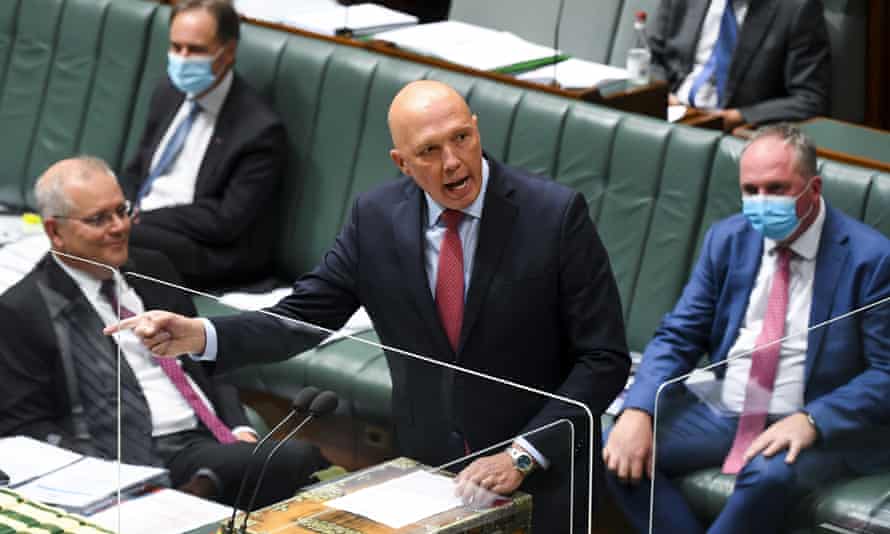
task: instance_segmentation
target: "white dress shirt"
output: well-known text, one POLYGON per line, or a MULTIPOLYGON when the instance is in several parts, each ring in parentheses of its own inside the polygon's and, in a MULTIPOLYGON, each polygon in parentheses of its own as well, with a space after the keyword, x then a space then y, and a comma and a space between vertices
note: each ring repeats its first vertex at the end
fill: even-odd
MULTIPOLYGON (((711 0, 710 5, 703 21, 695 54, 693 67, 676 92, 677 98, 685 105, 690 105, 689 98, 690 92, 694 83, 710 58, 719 35, 721 21, 727 0, 711 0)), ((696 108, 705 109, 716 109, 718 105, 718 97, 713 77, 701 84, 696 94, 695 100, 696 108)), ((732 0, 735 15, 740 33, 748 8, 749 0, 732 0)))
MULTIPOLYGON (((820 196, 819 214, 809 228, 790 245, 793 254, 790 264, 789 297, 785 325, 785 336, 793 336, 781 343, 780 358, 768 413, 775 415, 786 415, 802 409, 804 405, 804 386, 807 337, 813 293, 816 258, 825 218, 825 203, 820 196)), ((729 358, 751 351, 754 347, 761 330, 767 306, 769 292, 776 267, 775 241, 764 237, 764 250, 756 280, 749 299, 747 310, 736 341, 728 353, 729 358)), ((744 405, 746 386, 751 365, 751 356, 750 354, 729 361, 722 390, 722 402, 727 410, 740 413, 744 405)))
MULTIPOLYGON (((152 435, 156 437, 197 428, 198 422, 195 412, 155 360, 155 358, 130 329, 112 335, 134 373, 146 399, 152 419, 152 435)), ((69 266, 53 255, 53 259, 73 279, 106 326, 118 324, 117 310, 112 309, 111 303, 101 293, 101 282, 84 272, 69 266)), ((121 306, 137 314, 145 311, 141 297, 123 280, 118 277, 120 292, 119 301, 121 306)), ((213 406, 198 385, 186 374, 189 383, 203 402, 213 411, 213 406)), ((247 428, 242 426, 238 430, 247 428)))
MULTIPOLYGON (((230 70, 224 77, 218 86, 196 100, 202 109, 196 116, 180 153, 170 166, 167 173, 157 177, 152 184, 150 190, 141 200, 140 209, 147 211, 160 208, 193 203, 197 178, 208 147, 211 141, 219 113, 233 83, 233 75, 230 70)), ((150 169, 155 167, 172 134, 188 114, 194 98, 188 97, 182 103, 161 140, 153 156, 150 169)))

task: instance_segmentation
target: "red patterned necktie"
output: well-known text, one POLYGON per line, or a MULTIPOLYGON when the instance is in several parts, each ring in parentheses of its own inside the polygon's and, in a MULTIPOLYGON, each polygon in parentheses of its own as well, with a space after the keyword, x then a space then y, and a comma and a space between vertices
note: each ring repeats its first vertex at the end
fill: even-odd
POLYGON ((764 317, 762 329, 756 341, 755 347, 764 347, 754 351, 751 356, 752 361, 747 384, 744 405, 732 447, 724 462, 722 471, 727 474, 737 474, 744 465, 744 453, 760 433, 764 430, 773 389, 781 350, 781 343, 764 346, 783 337, 789 296, 789 287, 791 250, 781 247, 777 252, 776 268, 769 293, 766 313, 764 317))
MULTIPOLYGON (((237 442, 237 440, 230 430, 209 408, 201 399, 188 381, 186 375, 177 362, 175 358, 155 358, 159 365, 201 421, 213 434, 218 441, 224 444, 237 442)), ((104 280, 101 286, 101 292, 111 304, 113 310, 118 311, 121 319, 125 319, 135 315, 132 311, 123 306, 119 306, 115 290, 114 280, 104 280)))
POLYGON ((463 319, 464 297, 464 278, 462 246, 458 228, 463 216, 463 212, 447 209, 440 215, 447 228, 440 248, 435 296, 440 319, 453 349, 457 352, 463 319))

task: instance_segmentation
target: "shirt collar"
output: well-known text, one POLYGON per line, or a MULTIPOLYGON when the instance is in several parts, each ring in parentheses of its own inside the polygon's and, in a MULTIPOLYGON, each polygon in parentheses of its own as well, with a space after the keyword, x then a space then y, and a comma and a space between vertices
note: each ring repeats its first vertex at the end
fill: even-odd
POLYGON ((225 75, 220 83, 210 91, 197 99, 202 111, 210 114, 214 116, 218 115, 223 104, 231 88, 233 81, 233 71, 231 68, 225 75))
MULTIPOLYGON (((54 254, 50 253, 52 258, 62 270, 70 276, 89 300, 96 300, 100 295, 102 281, 83 271, 67 264, 54 254)), ((120 293, 124 293, 129 289, 123 277, 118 276, 117 279, 121 285, 120 293)))
MULTIPOLYGON (((481 219, 490 171, 488 161, 483 157, 482 160, 482 184, 477 198, 467 207, 461 211, 466 215, 472 216, 477 219, 481 219)), ((428 227, 436 226, 441 214, 446 208, 437 203, 428 193, 424 192, 427 206, 428 220, 428 227)))
MULTIPOLYGON (((805 231, 793 242, 789 246, 796 256, 811 261, 815 259, 818 252, 819 244, 826 214, 826 206, 824 200, 820 194, 819 212, 816 218, 807 230, 805 231)), ((772 254, 776 247, 777 241, 765 237, 764 242, 764 248, 772 254)))

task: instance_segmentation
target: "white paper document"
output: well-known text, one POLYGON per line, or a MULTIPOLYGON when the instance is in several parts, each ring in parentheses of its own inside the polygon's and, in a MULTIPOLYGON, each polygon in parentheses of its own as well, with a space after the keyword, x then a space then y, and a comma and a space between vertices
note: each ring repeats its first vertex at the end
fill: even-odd
POLYGON ((120 471, 116 462, 90 457, 84 457, 78 461, 17 488, 16 491, 26 497, 37 501, 62 507, 69 510, 77 510, 88 514, 91 506, 98 505, 106 499, 115 495, 119 486, 123 490, 129 489, 136 485, 161 478, 166 475, 166 469, 126 464, 120 464, 120 471))
POLYGON ((219 522, 230 515, 231 508, 171 489, 162 489, 123 502, 118 506, 112 507, 90 517, 90 521, 114 531, 129 534, 172 534, 188 532, 209 524, 219 522))
POLYGON ((683 118, 686 114, 687 110, 686 106, 678 104, 676 105, 669 105, 668 107, 667 118, 669 122, 676 122, 683 118))
POLYGON ((395 529, 401 528, 429 517, 463 505, 461 499, 455 495, 456 486, 453 478, 424 471, 417 471, 398 478, 360 490, 348 495, 326 502, 327 506, 362 516, 395 529))
POLYGON ((373 4, 362 4, 351 6, 334 6, 319 10, 311 10, 303 9, 297 3, 285 16, 282 22, 292 26, 327 35, 335 35, 339 29, 348 30, 357 35, 363 35, 418 24, 418 17, 373 4))
POLYGON ((628 79, 629 75, 626 69, 573 58, 571 58, 553 65, 548 65, 517 75, 517 79, 539 83, 550 83, 555 78, 560 87, 568 89, 580 89, 593 87, 605 81, 628 79))
POLYGON ((14 487, 30 480, 66 466, 82 458, 80 454, 24 436, 13 436, 0 439, 0 467, 6 472, 10 479, 9 486, 14 487))
POLYGON ((458 21, 444 21, 394 30, 376 34, 375 38, 393 43, 402 48, 481 70, 492 70, 525 62, 555 57, 560 53, 552 48, 526 41, 515 35, 508 32, 494 30, 458 21))

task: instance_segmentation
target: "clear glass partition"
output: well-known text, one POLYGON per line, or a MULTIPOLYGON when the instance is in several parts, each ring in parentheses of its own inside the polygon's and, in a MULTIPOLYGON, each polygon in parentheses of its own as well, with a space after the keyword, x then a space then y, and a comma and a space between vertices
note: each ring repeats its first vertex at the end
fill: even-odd
POLYGON ((777 477, 778 494, 761 511, 761 517, 785 517, 785 529, 795 531, 890 533, 890 494, 886 493, 890 473, 873 469, 890 440, 890 429, 876 422, 876 402, 887 404, 887 390, 882 387, 890 358, 890 308, 886 288, 861 307, 843 312, 807 329, 787 332, 786 337, 742 351, 661 384, 656 395, 654 424, 653 477, 642 485, 649 491, 648 532, 674 532, 678 525, 676 517, 691 515, 677 510, 685 506, 698 523, 690 528, 697 530, 727 519, 720 515, 724 506, 732 506, 728 496, 739 499, 738 477, 777 477), (782 441, 787 432, 775 432, 775 440, 763 439, 764 430, 776 431, 794 418, 817 428, 816 441, 799 452, 782 441), (769 379, 767 362, 772 351, 780 355, 776 375, 787 377, 796 373, 802 382, 769 379), (859 504, 832 505, 843 494, 859 504), (756 441, 743 437, 750 432, 756 441), (811 505, 823 502, 818 511, 811 505), (836 455, 827 451, 847 451, 836 455), (759 377, 748 382, 750 374, 759 377))
POLYGON ((591 458, 599 454, 599 427, 582 403, 511 381, 510 354, 497 358, 488 366, 383 345, 361 309, 341 330, 338 317, 322 328, 274 313, 276 308, 251 313, 244 310, 273 306, 289 289, 266 295, 216 295, 190 290, 153 274, 170 272, 152 255, 132 252, 124 272, 73 256, 46 256, 46 239, 15 263, 21 278, 37 264, 38 277, 18 310, 4 309, 10 325, 21 323, 23 331, 8 328, 0 342, 5 365, 24 349, 38 347, 42 369, 30 367, 21 380, 30 394, 18 400, 33 416, 20 432, 57 447, 41 451, 41 464, 58 461, 57 470, 11 486, 16 495, 86 516, 76 521, 112 532, 210 532, 221 526, 240 533, 245 514, 229 522, 230 505, 252 510, 246 529, 252 532, 287 532, 287 526, 380 523, 404 532, 423 532, 455 525, 523 531, 546 520, 547 531, 584 532, 591 526, 591 458), (160 363, 145 346, 144 328, 161 325, 146 342, 161 351, 177 323, 165 323, 159 309, 210 318, 216 332, 217 362, 201 363, 186 354, 160 363), (517 445, 516 462, 523 464, 527 452, 536 466, 514 492, 503 474, 516 474, 506 448, 517 445), (121 323, 129 327, 108 336, 102 329, 121 323), (33 313, 27 322, 15 323, 16 314, 33 313), (213 442, 205 451, 192 440, 213 442), (239 450, 230 456, 213 446, 239 450), (209 417, 197 404, 209 406, 209 417))

